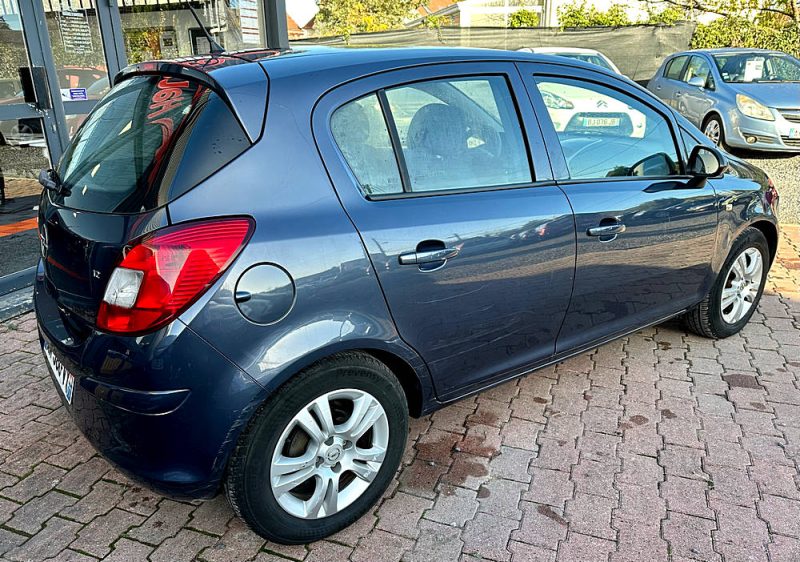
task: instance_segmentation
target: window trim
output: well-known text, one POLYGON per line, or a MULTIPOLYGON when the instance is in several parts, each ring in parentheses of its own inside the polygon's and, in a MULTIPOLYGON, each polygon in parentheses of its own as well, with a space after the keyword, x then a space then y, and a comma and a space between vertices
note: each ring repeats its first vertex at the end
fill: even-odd
MULTIPOLYGON (((358 192, 366 201, 374 202, 435 196, 452 195, 479 192, 498 191, 556 185, 554 180, 536 180, 536 171, 528 135, 520 105, 508 73, 501 70, 494 72, 459 73, 443 76, 439 75, 398 82, 362 93, 332 107, 329 113, 329 117, 325 122, 327 132, 331 135, 337 156, 348 172, 358 192), (525 154, 531 181, 519 183, 436 190, 416 191, 411 190, 411 184, 396 125, 386 95, 386 90, 392 90, 426 82, 445 82, 466 79, 477 79, 490 77, 501 77, 505 83, 513 108, 524 146, 525 154), (336 111, 348 104, 369 95, 377 95, 389 134, 396 160, 403 190, 397 193, 377 194, 366 193, 332 134, 331 120, 336 111)), ((465 92, 460 93, 469 98, 465 92)))
POLYGON ((669 114, 642 98, 617 86, 612 82, 602 82, 591 75, 578 74, 567 76, 559 75, 546 70, 531 72, 531 84, 543 108, 544 104, 539 88, 539 78, 549 78, 557 81, 575 82, 579 83, 583 82, 609 89, 635 100, 658 114, 667 122, 678 162, 680 173, 675 175, 661 176, 620 176, 597 178, 572 178, 566 159, 563 155, 563 149, 552 121, 548 114, 543 126, 549 128, 552 133, 552 137, 558 142, 557 149, 561 152, 568 177, 555 179, 559 185, 567 184, 607 182, 654 181, 660 181, 682 179, 687 179, 692 177, 686 173, 687 167, 683 152, 676 136, 676 124, 669 114))

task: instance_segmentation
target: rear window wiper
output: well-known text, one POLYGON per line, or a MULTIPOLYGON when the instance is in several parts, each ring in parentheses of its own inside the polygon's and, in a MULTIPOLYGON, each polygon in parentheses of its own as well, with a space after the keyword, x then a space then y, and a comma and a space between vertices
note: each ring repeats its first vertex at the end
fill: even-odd
POLYGON ((38 179, 39 183, 47 190, 53 193, 57 196, 62 195, 68 195, 68 190, 62 182, 56 170, 52 169, 42 169, 39 174, 38 179))

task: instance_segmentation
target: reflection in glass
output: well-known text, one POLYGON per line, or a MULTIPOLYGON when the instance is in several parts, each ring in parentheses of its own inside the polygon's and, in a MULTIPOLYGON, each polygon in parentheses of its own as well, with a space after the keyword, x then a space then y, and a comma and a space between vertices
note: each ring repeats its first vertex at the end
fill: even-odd
POLYGON ((66 102, 100 98, 109 88, 109 80, 94 0, 44 0, 44 6, 48 31, 59 82, 61 99, 66 102))
POLYGON ((16 0, 5 0, 0 2, 0 105, 15 103, 23 103, 20 82, 18 76, 18 68, 28 64, 18 7, 16 0))
MULTIPOLYGON (((157 3, 150 0, 118 0, 128 61, 134 63, 156 59, 169 59, 178 57, 208 54, 210 50, 208 40, 183 2, 176 0, 163 0, 157 3)), ((263 3, 259 0, 240 0, 233 2, 226 0, 201 0, 192 2, 193 7, 216 41, 227 50, 232 51, 265 46, 263 3)))

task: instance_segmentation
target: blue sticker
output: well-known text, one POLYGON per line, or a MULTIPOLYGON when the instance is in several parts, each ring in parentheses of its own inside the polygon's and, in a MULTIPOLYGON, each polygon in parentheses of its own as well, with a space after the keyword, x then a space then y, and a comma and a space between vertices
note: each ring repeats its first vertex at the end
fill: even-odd
POLYGON ((88 97, 86 88, 69 88, 69 100, 88 100, 88 97))

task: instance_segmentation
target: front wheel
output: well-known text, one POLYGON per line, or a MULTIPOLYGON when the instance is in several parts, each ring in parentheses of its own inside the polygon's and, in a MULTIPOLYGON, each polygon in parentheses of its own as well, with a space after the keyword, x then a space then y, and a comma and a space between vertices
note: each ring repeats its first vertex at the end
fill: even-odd
POLYGON ((762 232, 754 228, 748 228, 737 239, 717 279, 705 299, 683 316, 690 330, 702 336, 713 338, 724 338, 739 332, 747 323, 755 311, 764 289, 766 282, 770 253, 767 241, 762 232))
POLYGON ((712 115, 705 120, 703 127, 703 133, 716 145, 723 150, 727 150, 728 147, 725 141, 725 134, 723 125, 721 120, 717 115, 712 115))
POLYGON ((317 363, 291 380, 266 402, 240 440, 229 465, 226 488, 231 505, 253 530, 269 540, 286 544, 309 543, 333 534, 354 522, 377 502, 395 474, 404 452, 408 427, 406 398, 398 380, 386 366, 372 356, 348 352, 317 363))

